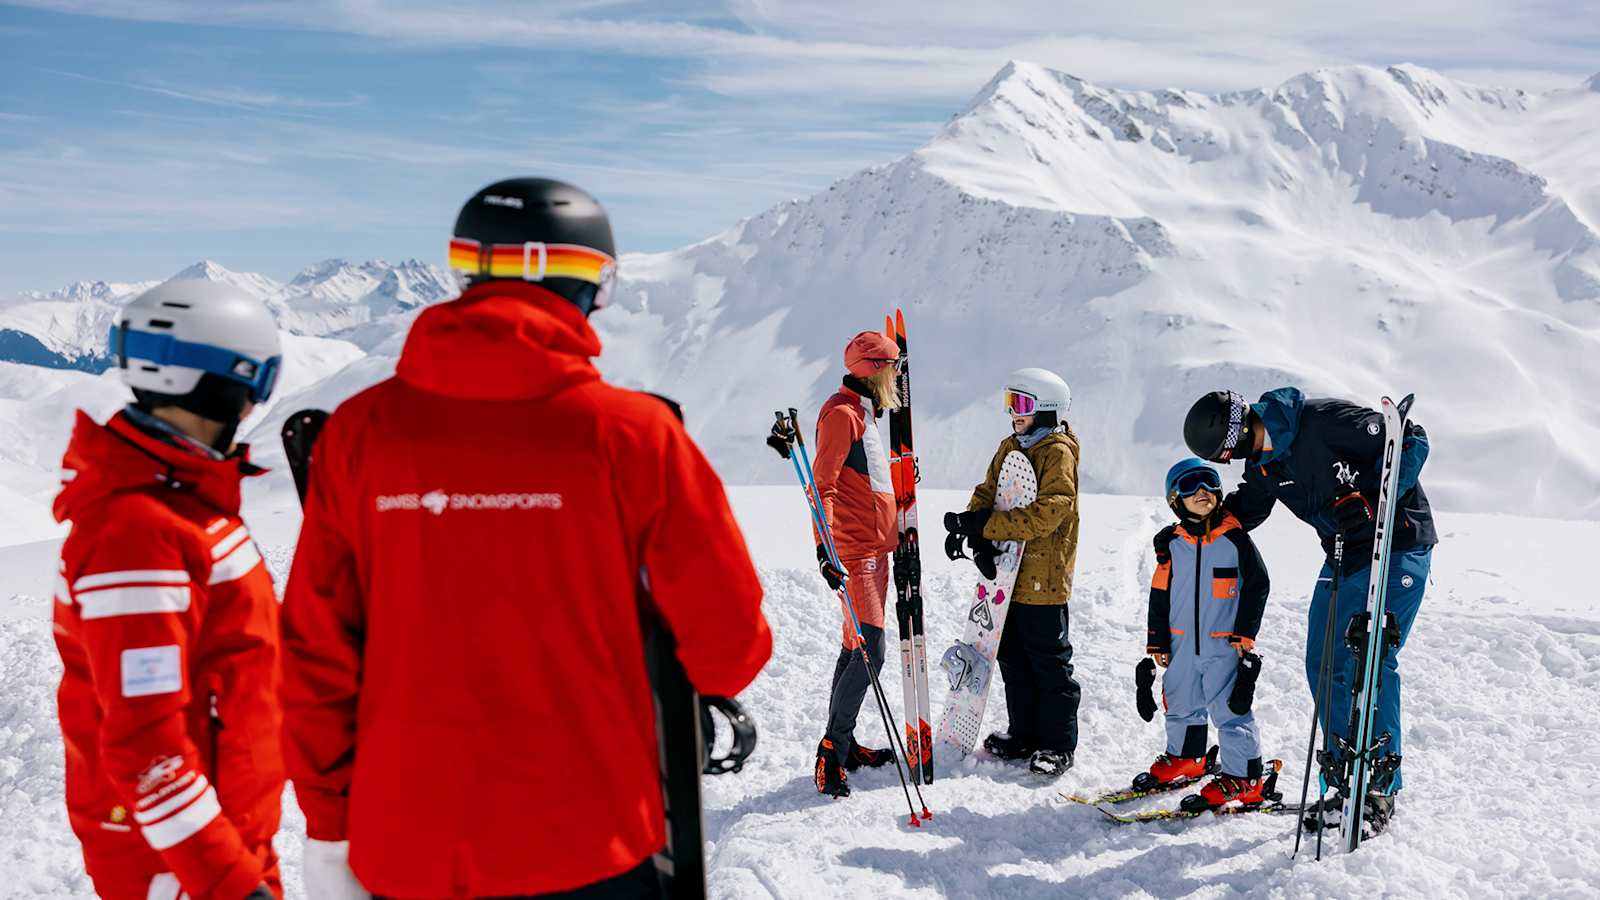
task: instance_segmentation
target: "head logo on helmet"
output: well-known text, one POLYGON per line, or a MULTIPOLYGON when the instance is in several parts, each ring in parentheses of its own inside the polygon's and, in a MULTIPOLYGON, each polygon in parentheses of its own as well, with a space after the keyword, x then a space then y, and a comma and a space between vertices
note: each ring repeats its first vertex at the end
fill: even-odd
POLYGON ((616 282, 615 246, 608 217, 596 198, 571 185, 550 179, 516 178, 489 185, 470 198, 458 214, 449 248, 449 265, 466 286, 499 279, 532 282, 574 304, 586 315, 608 304, 616 282))

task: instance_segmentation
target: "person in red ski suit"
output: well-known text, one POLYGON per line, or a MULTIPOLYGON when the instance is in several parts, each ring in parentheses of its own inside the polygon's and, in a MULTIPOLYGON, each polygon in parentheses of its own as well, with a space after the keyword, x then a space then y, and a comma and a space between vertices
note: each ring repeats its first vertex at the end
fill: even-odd
POLYGON ((667 402, 603 382, 591 361, 602 349, 586 315, 607 299, 615 267, 610 225, 596 200, 572 186, 541 179, 514 179, 489 186, 469 200, 457 221, 450 262, 470 284, 460 298, 425 309, 412 326, 394 376, 345 401, 328 419, 313 455, 304 519, 284 605, 286 748, 296 795, 307 821, 307 892, 321 900, 376 896, 422 900, 521 896, 586 888, 585 896, 658 896, 653 857, 667 840, 654 713, 641 628, 641 605, 649 605, 676 637, 678 657, 698 692, 732 697, 753 679, 772 652, 760 584, 719 480, 667 402))
POLYGON ((57 520, 70 521, 54 592, 54 637, 63 665, 57 703, 66 756, 65 793, 68 817, 98 895, 107 900, 232 900, 282 897, 272 839, 278 827, 285 774, 280 747, 278 604, 271 578, 239 513, 241 480, 262 473, 232 439, 241 418, 270 394, 280 358, 276 324, 262 304, 223 285, 196 280, 162 284, 127 304, 110 340, 136 401, 101 426, 81 411, 63 462, 63 487, 53 506, 57 520))
MULTIPOLYGON (((814 474, 820 507, 833 537, 842 572, 833 565, 819 533, 817 548, 819 570, 831 590, 838 591, 848 578, 850 598, 875 675, 883 666, 885 608, 891 565, 888 556, 898 543, 895 502, 886 448, 875 421, 883 411, 898 408, 894 372, 899 355, 898 343, 881 333, 869 331, 854 336, 844 350, 847 373, 839 390, 822 405, 817 422, 814 474)), ((839 798, 850 794, 846 771, 885 765, 893 759, 892 750, 861 747, 853 737, 859 710, 871 682, 850 617, 843 618, 842 646, 831 683, 828 723, 818 747, 813 780, 819 793, 839 798)))

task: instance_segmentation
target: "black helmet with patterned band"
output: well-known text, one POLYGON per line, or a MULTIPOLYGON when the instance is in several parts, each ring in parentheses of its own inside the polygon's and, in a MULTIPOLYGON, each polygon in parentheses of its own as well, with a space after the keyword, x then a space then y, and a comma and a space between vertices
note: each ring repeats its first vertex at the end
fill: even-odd
POLYGON ((462 208, 456 221, 449 250, 449 264, 466 285, 497 279, 532 282, 573 302, 586 315, 607 304, 616 276, 615 246, 609 219, 598 201, 583 190, 559 181, 540 178, 516 178, 497 182, 478 191, 462 208))
POLYGON ((1227 462, 1248 457, 1253 448, 1254 438, 1252 427, 1250 406, 1242 395, 1233 391, 1215 391, 1200 398, 1191 408, 1186 417, 1183 428, 1185 442, 1191 451, 1200 458, 1216 462, 1227 462))

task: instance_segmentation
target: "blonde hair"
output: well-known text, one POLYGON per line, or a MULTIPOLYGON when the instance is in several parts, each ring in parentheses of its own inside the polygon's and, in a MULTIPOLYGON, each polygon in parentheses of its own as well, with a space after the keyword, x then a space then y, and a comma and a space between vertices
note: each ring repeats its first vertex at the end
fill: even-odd
POLYGON ((900 407, 896 382, 896 368, 891 365, 887 365, 864 380, 871 392, 875 405, 882 410, 894 410, 900 407))

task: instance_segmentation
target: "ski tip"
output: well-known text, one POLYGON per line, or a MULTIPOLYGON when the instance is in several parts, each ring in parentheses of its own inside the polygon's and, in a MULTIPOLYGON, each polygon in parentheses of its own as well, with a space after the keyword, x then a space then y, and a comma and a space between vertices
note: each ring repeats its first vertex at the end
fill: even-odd
POLYGON ((915 814, 911 814, 908 820, 910 826, 914 828, 921 828, 921 822, 915 814))
POLYGON ((925 806, 922 811, 921 818, 924 820, 929 820, 934 817, 930 810, 925 806))

